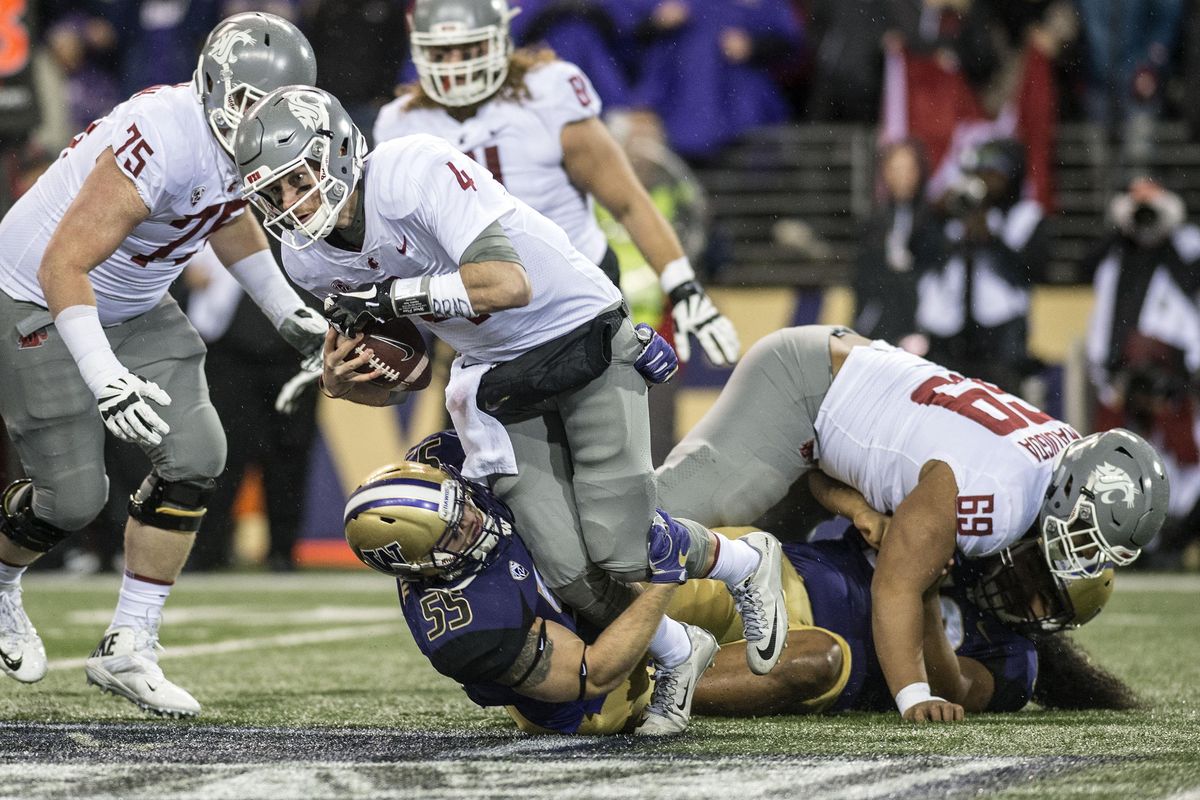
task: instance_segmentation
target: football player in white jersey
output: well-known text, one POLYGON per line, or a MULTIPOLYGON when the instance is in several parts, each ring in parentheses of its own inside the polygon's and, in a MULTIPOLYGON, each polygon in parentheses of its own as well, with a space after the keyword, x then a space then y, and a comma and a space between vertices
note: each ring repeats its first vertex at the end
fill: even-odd
MULTIPOLYGON (((777 509, 798 479, 814 469, 861 494, 874 510, 893 515, 880 545, 872 590, 873 635, 879 661, 902 716, 916 721, 961 719, 962 707, 952 698, 932 697, 922 655, 924 648, 945 644, 922 623, 922 596, 933 587, 951 557, 978 558, 1000 553, 1026 539, 1037 543, 1051 573, 1063 582, 1096 576, 1111 565, 1128 565, 1163 526, 1170 491, 1160 458, 1142 438, 1120 429, 1082 437, 1070 427, 991 384, 967 378, 880 341, 873 342, 842 328, 808 326, 777 331, 755 344, 739 364, 712 409, 674 449, 658 472, 661 507, 709 526, 748 524, 777 509)), ((829 509, 851 518, 856 507, 834 482, 814 477, 813 496, 829 509)))
MULTIPOLYGON (((247 192, 264 213, 265 226, 285 243, 284 266, 294 281, 324 300, 327 315, 341 332, 353 337, 370 322, 411 317, 458 351, 446 392, 448 408, 465 447, 464 475, 489 481, 523 524, 527 542, 551 588, 593 623, 604 627, 632 602, 630 584, 648 575, 647 536, 656 513, 656 494, 650 458, 647 384, 637 367, 643 351, 617 288, 570 241, 562 229, 510 194, 485 169, 437 137, 419 134, 386 141, 365 160, 365 141, 336 99, 317 88, 285 87, 260 100, 240 124, 234 153, 247 192)), ((756 672, 769 672, 782 650, 787 623, 778 576, 779 543, 767 536, 755 545, 720 538, 703 527, 679 520, 689 530, 691 574, 700 574, 710 554, 717 553, 711 577, 723 578, 734 594, 747 631, 747 660, 756 672)), ((686 726, 691 693, 712 655, 709 647, 695 648, 682 624, 664 619, 650 647, 661 669, 659 714, 648 717, 642 733, 674 733, 686 726)), ((327 394, 369 404, 395 402, 388 389, 370 384, 377 372, 354 373, 369 360, 369 348, 345 363, 360 339, 341 342, 332 331, 327 338, 323 386, 327 394)))
POLYGON ((659 273, 662 289, 670 298, 676 331, 675 346, 682 361, 690 359, 689 333, 695 336, 713 365, 733 365, 741 349, 736 331, 703 290, 670 223, 658 211, 618 145, 599 118, 603 105, 587 77, 577 66, 557 59, 551 50, 513 49, 508 22, 520 11, 503 0, 415 0, 410 15, 410 47, 420 80, 382 108, 373 129, 376 144, 398 136, 422 133, 440 136, 481 164, 514 195, 565 229, 573 245, 618 283, 618 262, 594 216, 593 195, 623 225, 644 258, 659 273))
POLYGON ((0 320, 6 343, 0 350, 0 410, 28 477, 5 488, 0 513, 0 655, 5 673, 22 682, 38 681, 46 672, 45 648, 21 605, 20 579, 27 566, 98 515, 109 494, 103 456, 105 431, 143 447, 154 468, 130 500, 125 536, 125 574, 114 619, 84 668, 89 682, 162 716, 194 716, 201 707, 187 691, 163 677, 156 650, 162 606, 189 553, 205 511, 205 501, 225 463, 225 434, 209 400, 203 369, 205 348, 166 289, 206 241, 278 328, 281 335, 309 358, 319 352, 327 324, 286 283, 253 216, 246 213, 231 153, 233 131, 247 105, 281 84, 315 80, 316 66, 309 42, 292 24, 270 14, 249 13, 228 18, 213 30, 203 48, 192 84, 147 88, 76 136, 55 163, 0 221, 0 320))

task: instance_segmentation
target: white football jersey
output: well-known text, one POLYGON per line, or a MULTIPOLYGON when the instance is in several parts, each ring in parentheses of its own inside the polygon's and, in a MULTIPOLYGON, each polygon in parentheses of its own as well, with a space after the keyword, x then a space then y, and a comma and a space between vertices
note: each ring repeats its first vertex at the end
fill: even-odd
POLYGON ((499 222, 518 253, 533 290, 529 305, 473 318, 420 318, 420 322, 473 363, 505 362, 594 318, 600 311, 618 306, 622 295, 597 267, 573 247, 563 230, 508 193, 485 169, 436 136, 416 135, 384 142, 369 156, 358 196, 365 205, 365 235, 361 253, 346 252, 322 240, 301 251, 284 247, 284 267, 293 280, 320 299, 392 277, 432 276, 457 271, 465 249, 493 222, 499 222))
POLYGON ((992 554, 1014 543, 1036 522, 1057 455, 1080 435, 1070 427, 993 385, 964 377, 878 340, 869 346, 854 347, 833 381, 816 419, 819 465, 824 472, 858 489, 875 509, 892 513, 916 486, 922 466, 930 460, 944 461, 952 470, 957 481, 957 546, 968 558, 992 554))
POLYGON ((221 149, 203 116, 203 108, 188 84, 148 88, 120 104, 73 139, 60 156, 0 222, 0 289, 15 299, 48 305, 36 275, 51 236, 105 147, 111 148, 122 171, 132 180, 150 213, 106 260, 89 273, 102 325, 113 325, 150 310, 157 304, 189 259, 203 247, 209 235, 244 212, 245 202, 240 196, 240 180, 232 159, 221 149))
POLYGON ((409 109, 412 94, 393 100, 382 108, 373 130, 376 144, 400 136, 421 133, 439 136, 484 166, 513 194, 564 229, 577 249, 597 264, 607 251, 607 241, 596 220, 592 198, 572 184, 563 165, 562 130, 571 123, 599 116, 602 103, 585 74, 575 65, 561 61, 552 61, 529 70, 524 81, 530 96, 520 100, 494 98, 482 104, 473 116, 460 122, 441 107, 409 109))

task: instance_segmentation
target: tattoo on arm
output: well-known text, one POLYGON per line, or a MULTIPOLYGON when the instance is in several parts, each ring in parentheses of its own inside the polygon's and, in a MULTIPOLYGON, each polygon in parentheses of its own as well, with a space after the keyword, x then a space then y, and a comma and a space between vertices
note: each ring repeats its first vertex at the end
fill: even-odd
POLYGON ((497 681, 505 686, 532 688, 541 684, 549 675, 552 659, 553 641, 545 635, 545 622, 537 629, 531 629, 520 652, 512 665, 497 681))

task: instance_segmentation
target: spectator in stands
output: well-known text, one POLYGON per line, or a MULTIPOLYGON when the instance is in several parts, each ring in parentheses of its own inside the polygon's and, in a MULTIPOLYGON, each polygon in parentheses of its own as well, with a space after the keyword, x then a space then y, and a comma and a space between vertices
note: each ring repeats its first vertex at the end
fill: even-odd
POLYGON ((511 22, 511 35, 519 47, 545 44, 556 52, 561 59, 575 64, 588 76, 607 110, 614 110, 627 106, 629 97, 629 78, 625 56, 616 24, 603 0, 521 0, 513 3, 522 10, 511 22))
POLYGON ((1153 141, 1154 123, 1161 110, 1163 97, 1162 87, 1168 75, 1171 57, 1183 18, 1184 0, 1077 0, 1084 31, 1088 57, 1085 106, 1090 120, 1120 130, 1128 163, 1143 166, 1149 157, 1153 141))
POLYGON ((47 32, 47 48, 64 75, 67 84, 69 125, 72 131, 83 130, 92 121, 106 114, 115 105, 125 99, 116 72, 118 53, 118 32, 107 19, 78 12, 72 12, 58 19, 47 32))
POLYGON ((1200 447, 1196 433, 1196 402, 1191 378, 1200 370, 1200 312, 1195 299, 1200 288, 1200 227, 1187 223, 1183 199, 1154 180, 1140 176, 1111 201, 1109 215, 1114 229, 1084 266, 1084 274, 1094 273, 1095 302, 1089 323, 1087 352, 1090 374, 1097 396, 1095 427, 1099 430, 1125 426, 1152 442, 1163 456, 1172 487, 1169 514, 1175 524, 1165 528, 1159 554, 1171 557, 1185 544, 1181 531, 1194 539, 1197 526, 1183 527, 1178 522, 1194 513, 1200 496, 1200 447))
POLYGON ((905 346, 905 338, 916 331, 917 279, 923 270, 943 263, 940 254, 941 239, 938 221, 923 199, 924 185, 927 174, 923 151, 919 143, 913 140, 903 140, 884 147, 879 158, 879 175, 882 192, 881 203, 866 225, 856 258, 855 291, 857 306, 855 329, 867 337, 884 339, 905 346))
POLYGON ((809 23, 806 29, 812 41, 813 59, 812 90, 807 104, 810 119, 861 122, 874 121, 878 116, 882 78, 882 55, 881 44, 884 33, 895 23, 892 8, 896 0, 812 0, 809 4, 809 23))
POLYGON ((306 6, 306 24, 301 25, 310 40, 319 66, 317 85, 338 97, 358 128, 369 138, 380 108, 393 97, 402 67, 408 59, 408 44, 404 16, 405 3, 383 0, 316 0, 306 6))
POLYGON ((637 20, 636 37, 644 43, 630 104, 655 111, 663 120, 671 148, 690 161, 705 160, 716 156, 722 147, 749 130, 787 120, 789 113, 787 102, 771 74, 772 65, 792 55, 802 44, 800 25, 787 0, 764 0, 754 3, 725 0, 627 0, 637 20))
POLYGON ((941 265, 925 272, 918 280, 917 325, 929 338, 928 357, 954 370, 986 380, 1017 394, 1031 367, 1026 347, 1030 290, 1047 260, 1049 242, 1041 203, 1021 197, 1025 173, 1024 145, 1013 139, 994 139, 964 153, 961 178, 942 198, 945 257, 941 265))
POLYGON ((294 570, 293 551, 299 528, 309 464, 309 452, 315 433, 316 392, 311 390, 294 397, 291 413, 281 413, 275 406, 282 387, 296 375, 295 359, 290 350, 281 350, 267 320, 208 248, 190 262, 186 276, 191 287, 187 307, 187 315, 208 346, 206 366, 211 401, 221 415, 228 435, 228 452, 225 471, 208 503, 205 536, 199 538, 190 555, 189 568, 199 570, 226 569, 233 561, 234 500, 249 466, 258 465, 261 470, 269 531, 267 566, 274 571, 294 570))
POLYGON ((206 36, 220 19, 220 0, 121 0, 104 4, 104 15, 121 37, 120 48, 122 55, 118 73, 122 83, 121 98, 127 97, 149 86, 185 82, 191 79, 196 66, 197 53, 206 36))

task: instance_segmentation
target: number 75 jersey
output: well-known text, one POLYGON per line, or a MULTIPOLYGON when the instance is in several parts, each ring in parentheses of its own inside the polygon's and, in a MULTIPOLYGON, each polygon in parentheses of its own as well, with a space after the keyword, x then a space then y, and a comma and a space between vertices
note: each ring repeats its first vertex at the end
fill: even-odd
POLYGON ((159 301, 189 259, 203 247, 209 235, 244 212, 245 203, 240 197, 240 181, 232 160, 219 146, 203 116, 203 108, 189 85, 154 87, 131 97, 75 137, 55 162, 0 221, 0 289, 15 299, 48 305, 36 276, 47 244, 105 148, 111 148, 119 169, 132 181, 149 214, 89 276, 95 292, 100 320, 105 326, 119 323, 152 309, 159 301))
POLYGON ((957 483, 957 546, 966 557, 985 557, 1014 543, 1036 522, 1057 455, 1080 435, 1072 428, 992 384, 963 377, 926 360, 879 341, 853 349, 836 376, 820 408, 816 422, 819 464, 824 472, 858 489, 875 509, 892 513, 916 486, 922 465, 934 459, 951 467, 957 483))

